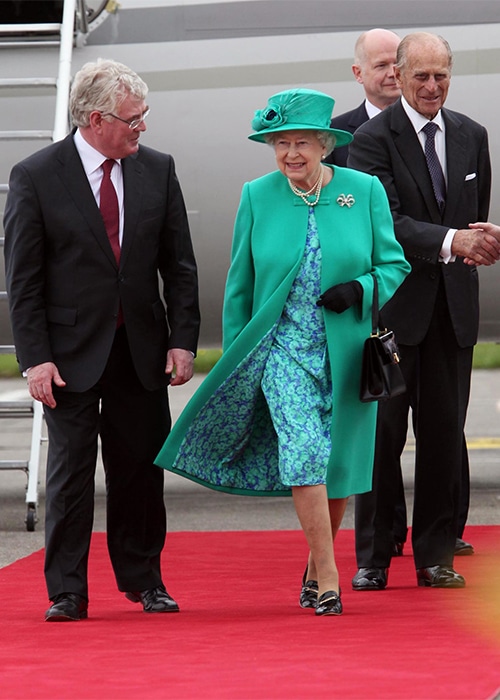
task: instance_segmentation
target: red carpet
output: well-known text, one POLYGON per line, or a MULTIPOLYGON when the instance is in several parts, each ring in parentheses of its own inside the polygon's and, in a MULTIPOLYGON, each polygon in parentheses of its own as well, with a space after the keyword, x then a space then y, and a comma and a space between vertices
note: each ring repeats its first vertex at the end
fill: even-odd
POLYGON ((38 552, 1 570, 0 698, 4 699, 101 700, 192 700, 313 700, 317 698, 348 700, 480 700, 493 699, 500 689, 500 527, 468 527, 465 537, 477 547, 475 556, 457 558, 456 568, 467 577, 466 590, 436 590, 417 588, 411 555, 393 561, 387 591, 367 593, 351 591, 350 580, 355 571, 352 531, 340 531, 336 553, 342 576, 344 616, 316 618, 311 611, 298 608, 299 585, 308 552, 301 532, 274 532, 170 533, 163 563, 167 587, 181 606, 181 614, 147 615, 116 591, 102 533, 95 534, 91 555, 89 620, 76 623, 45 623, 46 594, 43 578, 43 552, 38 552))

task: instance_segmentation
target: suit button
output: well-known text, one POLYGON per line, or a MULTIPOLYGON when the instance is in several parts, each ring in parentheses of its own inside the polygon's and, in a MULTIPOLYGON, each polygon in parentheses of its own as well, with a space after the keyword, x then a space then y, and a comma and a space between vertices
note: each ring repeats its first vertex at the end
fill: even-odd
POLYGON ((124 282, 125 280, 124 276, 121 274, 119 274, 118 279, 119 282, 124 282))

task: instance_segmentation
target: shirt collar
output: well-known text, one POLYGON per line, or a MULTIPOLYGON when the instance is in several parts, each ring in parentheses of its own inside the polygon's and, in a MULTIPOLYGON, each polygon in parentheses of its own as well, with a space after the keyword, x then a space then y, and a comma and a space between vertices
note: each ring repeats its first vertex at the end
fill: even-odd
POLYGON ((421 131, 424 126, 430 121, 436 124, 440 130, 444 133, 445 127, 441 109, 432 121, 418 112, 408 103, 406 99, 402 95, 401 102, 403 108, 411 122, 417 134, 421 131))
MULTIPOLYGON (((103 162, 107 157, 101 153, 87 142, 80 132, 80 129, 77 129, 74 135, 74 142, 81 159, 87 177, 101 167, 103 162)), ((121 163, 121 159, 115 159, 117 163, 121 163)))
POLYGON ((369 118, 370 119, 379 114, 382 110, 374 105, 367 99, 365 99, 365 108, 369 118))

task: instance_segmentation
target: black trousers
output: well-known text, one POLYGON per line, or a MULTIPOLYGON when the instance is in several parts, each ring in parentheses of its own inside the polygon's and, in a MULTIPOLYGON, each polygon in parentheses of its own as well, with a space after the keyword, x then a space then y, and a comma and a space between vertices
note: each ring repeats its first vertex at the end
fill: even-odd
POLYGON ((99 382, 88 391, 77 393, 58 389, 54 392, 57 404, 55 409, 44 408, 48 432, 48 447, 46 501, 46 541, 45 574, 49 598, 64 592, 76 593, 88 599, 87 567, 94 509, 94 485, 99 435, 101 440, 106 489, 107 541, 111 561, 119 591, 142 590, 161 584, 160 557, 166 534, 166 513, 163 496, 163 470, 152 463, 170 430, 170 414, 166 387, 156 391, 147 391, 138 380, 129 351, 125 328, 118 329, 104 373, 99 382))
POLYGON ((394 539, 394 510, 400 498, 401 480, 401 456, 406 440, 410 407, 412 408, 416 441, 414 505, 412 527, 412 541, 416 568, 438 565, 452 566, 458 528, 464 443, 464 426, 469 397, 473 347, 459 348, 450 320, 444 291, 441 287, 428 333, 418 346, 400 345, 402 370, 408 387, 407 394, 379 404, 372 492, 356 496, 356 553, 358 567, 386 567, 390 565, 394 539))
MULTIPOLYGON (((457 537, 462 538, 468 517, 470 502, 470 474, 468 452, 464 434, 463 438, 460 492, 457 537)), ((400 469, 398 476, 398 493, 395 505, 394 512, 393 534, 395 543, 405 543, 407 539, 407 511, 402 470, 400 469)), ((359 495, 355 497, 355 527, 360 534, 366 529, 365 537, 371 537, 371 511, 373 506, 368 506, 368 495, 364 493, 362 499, 359 495)))

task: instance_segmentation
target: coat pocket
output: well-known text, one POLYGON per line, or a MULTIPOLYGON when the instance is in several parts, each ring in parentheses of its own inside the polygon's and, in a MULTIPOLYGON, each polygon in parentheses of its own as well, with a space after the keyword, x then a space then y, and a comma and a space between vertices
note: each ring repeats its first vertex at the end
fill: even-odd
POLYGON ((47 308, 47 319, 49 323, 71 326, 75 325, 77 317, 77 309, 50 305, 47 308))

